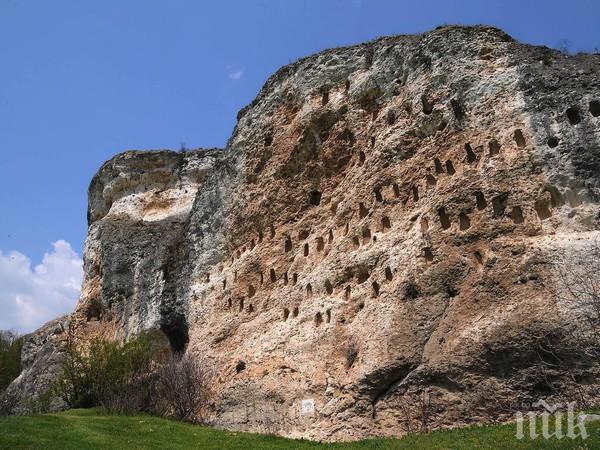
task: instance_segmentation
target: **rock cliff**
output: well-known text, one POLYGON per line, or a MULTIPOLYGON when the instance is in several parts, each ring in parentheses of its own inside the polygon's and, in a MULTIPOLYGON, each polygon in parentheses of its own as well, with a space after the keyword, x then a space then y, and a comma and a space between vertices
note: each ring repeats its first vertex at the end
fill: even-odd
MULTIPOLYGON (((126 152, 105 163, 90 184, 84 282, 81 297, 67 327, 82 339, 99 334, 123 340, 145 329, 162 330, 173 348, 212 358, 219 370, 213 424, 229 429, 273 432, 287 436, 329 440, 401 435, 426 412, 429 426, 440 427, 506 419, 525 402, 598 387, 592 378, 573 380, 562 367, 543 372, 539 366, 540 346, 571 325, 553 295, 551 262, 566 249, 597 237, 600 191, 600 57, 592 55, 567 56, 551 49, 520 44, 498 29, 487 27, 444 27, 421 35, 387 37, 356 46, 327 50, 282 68, 268 80, 254 101, 240 112, 233 134, 224 150, 126 152)), ((36 390, 35 376, 50 352, 40 352, 14 385, 36 390)), ((60 340, 60 330, 47 339, 60 340)))

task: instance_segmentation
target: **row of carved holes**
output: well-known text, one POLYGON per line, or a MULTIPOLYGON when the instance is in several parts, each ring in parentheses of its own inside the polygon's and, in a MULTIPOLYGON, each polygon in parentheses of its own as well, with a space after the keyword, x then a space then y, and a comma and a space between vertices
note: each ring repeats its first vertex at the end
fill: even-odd
MULTIPOLYGON (((242 248, 235 251, 232 255, 230 259, 230 263, 233 264, 235 260, 240 258, 242 254, 248 250, 247 246, 243 246, 242 248)), ((275 238, 275 229, 273 225, 269 225, 269 230, 270 238, 275 238)), ((263 231, 259 230, 257 239, 258 243, 262 243, 264 239, 263 231)), ((250 251, 256 246, 256 242, 253 238, 249 243, 250 251)))
MULTIPOLYGON (((572 107, 567 110, 567 116, 571 124, 576 124, 580 122, 580 115, 577 107, 572 107)), ((517 128, 513 134, 513 138, 520 149, 526 146, 526 141, 521 130, 517 128)), ((467 162, 472 163, 477 160, 477 156, 469 143, 465 143, 465 149, 467 162)), ((500 145, 495 138, 488 143, 490 157, 496 155, 500 152, 500 145)), ((590 113, 595 117, 600 116, 600 102, 594 100, 589 103, 590 113)), ((440 174, 444 172, 440 159, 435 157, 434 163, 436 174, 440 174)), ((519 214, 520 207, 516 207, 512 214, 516 223, 522 223, 522 214, 519 214)), ((453 164, 451 160, 447 160, 445 164, 447 173, 452 176, 455 172, 453 164)), ((359 217, 362 218, 368 214, 368 211, 361 202, 359 213, 359 217)), ((285 252, 291 251, 292 247, 291 239, 287 238, 285 242, 285 252)), ((428 185, 436 185, 436 179, 429 174, 426 176, 428 185)), ((383 200, 380 189, 376 188, 374 191, 377 201, 382 202, 383 200)), ((548 146, 555 147, 558 143, 557 138, 551 137, 548 140, 548 146)), ((417 201, 419 197, 417 186, 413 186, 412 190, 413 194, 413 200, 417 201)), ((329 91, 323 92, 323 104, 327 104, 329 97, 329 91)), ((359 165, 363 164, 365 160, 365 154, 361 151, 359 154, 359 165)), ((400 193, 397 184, 393 184, 394 195, 398 197, 400 193)), ((304 245, 304 255, 308 256, 309 253, 308 244, 304 245)), ((465 219, 463 214, 463 222, 465 227, 470 227, 467 224, 468 218, 465 219)), ((544 210, 543 201, 537 209, 544 210)), ((271 225, 271 236, 274 237, 274 230, 271 225)), ((262 242, 262 235, 259 235, 259 242, 262 242)), ((310 203, 318 204, 319 200, 315 203, 312 199, 310 203)), ((365 236, 363 236, 363 244, 365 241, 365 236)), ((547 215, 543 211, 541 215, 547 215)), ((236 256, 240 256, 239 250, 236 256)), ((357 238, 354 241, 356 246, 357 238)))
MULTIPOLYGON (((380 284, 376 281, 371 282, 372 297, 378 297, 380 293, 380 284)), ((393 280, 393 274, 390 267, 386 267, 385 272, 385 278, 388 282, 393 280)), ((351 300, 351 286, 347 285, 344 290, 344 296, 346 300, 351 300)), ((333 288, 329 280, 326 280, 325 287, 327 294, 331 295, 333 292, 333 288)), ((315 325, 319 326, 323 322, 321 313, 317 312, 315 316, 315 325)), ((363 279, 359 278, 359 284, 365 281, 371 276, 368 274, 362 274, 363 279)), ((307 295, 312 295, 312 287, 310 283, 306 285, 307 295)), ((327 319, 327 323, 329 323, 331 319, 331 311, 329 308, 326 312, 327 319)), ((284 310, 284 320, 287 319, 286 313, 287 307, 284 310)), ((359 308, 360 309, 364 308, 364 303, 360 303, 359 308)))
MULTIPOLYGON (((439 158, 435 158, 434 163, 435 173, 438 175, 445 173, 449 175, 454 175, 456 171, 451 160, 447 160, 445 163, 445 170, 439 158)), ((468 142, 464 146, 466 154, 466 159, 469 164, 477 161, 477 155, 468 142)), ((513 138, 520 149, 526 146, 526 142, 521 129, 516 129, 513 135, 513 138)), ((496 139, 492 139, 488 144, 490 156, 494 156, 499 154, 501 146, 496 139)), ((433 175, 427 173, 426 178, 427 184, 431 186, 435 185, 437 181, 433 175)), ((376 188, 374 191, 377 201, 383 202, 383 199, 380 188, 376 188)), ((413 186, 413 198, 416 202, 419 198, 418 191, 418 186, 413 186)), ((363 163, 365 158, 364 153, 360 151, 359 158, 359 166, 363 163)), ((400 193, 397 183, 393 187, 395 196, 399 197, 400 193)))
MULTIPOLYGON (((548 218, 551 214, 545 200, 538 200, 534 206, 541 219, 548 218)), ((578 110, 575 106, 567 110, 567 116, 572 124, 579 123, 580 119, 578 110)), ((470 220, 464 212, 459 214, 459 224, 461 231, 470 228, 470 220)), ((466 142, 465 147, 467 162, 471 163, 476 161, 477 157, 470 144, 466 142)), ((524 222, 520 206, 514 206, 511 215, 514 222, 519 223, 524 222)), ((450 227, 450 223, 443 207, 437 211, 443 228, 446 229, 450 227)), ((521 130, 517 129, 512 136, 519 147, 525 147, 526 143, 521 130)), ((503 200, 498 197, 494 197, 493 202, 495 216, 504 211, 503 200)), ((501 145, 493 138, 489 143, 490 156, 498 155, 501 145)), ((590 111, 594 117, 600 115, 600 102, 593 100, 590 104, 590 111)), ((310 202, 316 206, 320 203, 321 192, 312 192, 310 202)), ((362 234, 363 244, 368 243, 372 237, 369 228, 364 228, 362 234)), ((485 200, 482 193, 476 193, 478 208, 482 210, 485 206, 485 200), (484 206, 480 207, 483 201, 484 206)), ((440 159, 435 157, 434 163, 436 174, 444 173, 440 159)), ((455 170, 451 160, 447 160, 445 164, 447 174, 453 175, 455 170)), ((361 202, 359 208, 359 218, 365 218, 369 210, 361 202)), ((389 218, 385 216, 382 219, 382 231, 392 228, 389 218)), ((293 246, 291 238, 287 237, 284 244, 285 253, 291 251, 293 246)), ((326 105, 329 100, 329 90, 324 90, 321 104, 326 105)), ((412 186, 413 201, 419 200, 418 187, 412 186)), ((391 109, 388 113, 388 123, 393 124, 395 117, 395 112, 391 109)), ((377 201, 382 202, 383 198, 380 189, 376 188, 374 192, 377 201)), ((317 250, 322 250, 324 246, 323 238, 317 238, 317 250)), ((365 152, 359 151, 359 166, 365 162, 365 152)), ((428 184, 432 185, 436 183, 435 177, 428 174, 427 179, 428 184)), ((398 185, 393 183, 394 196, 398 197, 400 193, 398 185)), ((309 256, 309 245, 305 242, 303 256, 309 256)), ((360 247, 358 237, 353 237, 354 248, 360 247)), ((249 297, 253 296, 255 292, 253 286, 249 286, 249 297)), ((243 247, 241 252, 237 250, 236 255, 238 259, 247 247, 243 247)), ((258 243, 263 242, 263 235, 259 230, 258 243)), ((422 229, 427 227, 427 220, 423 219, 421 225, 422 229)), ((274 228, 271 224, 270 229, 271 238, 275 236, 274 228)), ((332 230, 329 230, 329 243, 333 240, 332 230)), ((275 278, 273 269, 271 269, 271 281, 275 278)), ((250 244, 253 249, 255 244, 253 239, 250 244)), ((226 289, 226 283, 224 279, 222 288, 226 289)), ((456 113, 457 109, 453 103, 452 105, 456 113)), ((287 283, 287 272, 284 279, 287 283)), ((348 81, 345 89, 348 90, 348 81)), ((263 281, 261 272, 261 285, 263 281)), ((235 258, 232 256, 232 264, 235 258)), ((298 274, 294 274, 295 279, 298 274)))
MULTIPOLYGON (((239 299, 239 305, 238 303, 239 310, 240 312, 244 310, 245 300, 243 297, 239 299)), ((247 312, 249 313, 253 313, 254 311, 254 307, 252 303, 250 303, 247 308, 247 312)), ((227 306, 230 310, 233 306, 233 300, 230 298, 228 298, 227 302, 227 306)))
MULTIPOLYGON (((446 173, 451 176, 456 173, 452 160, 448 159, 443 166, 440 158, 434 158, 434 167, 436 175, 440 175, 446 173)), ((466 143, 464 146, 466 154, 466 159, 469 164, 476 162, 478 158, 476 153, 471 147, 470 143, 466 143)), ((496 139, 492 139, 489 143, 489 155, 492 156, 499 154, 500 150, 500 145, 496 139)), ((521 130, 516 129, 513 136, 518 147, 525 147, 526 143, 521 130)), ((429 186, 434 186, 438 183, 436 179, 431 173, 426 173, 426 184, 429 186)), ((414 202, 419 200, 418 186, 414 185, 412 189, 413 198, 414 202)))
MULTIPOLYGON (((285 253, 289 252, 293 250, 293 242, 290 236, 286 236, 284 240, 284 251, 285 253)), ((323 251, 325 246, 325 239, 322 237, 318 237, 316 240, 316 251, 323 251)), ((309 237, 309 231, 304 230, 299 233, 299 239, 304 240, 309 237)), ((303 252, 304 256, 308 256, 310 251, 309 243, 305 243, 303 247, 303 252)), ((329 244, 333 243, 334 238, 333 231, 329 230, 327 239, 329 244)))
MULTIPOLYGON (((560 193, 555 188, 549 190, 551 197, 550 201, 543 199, 536 200, 534 206, 539 218, 543 221, 552 215, 550 206, 554 207, 561 206, 564 202, 560 193)), ((491 199, 495 217, 502 216, 506 207, 507 193, 491 199)), ((572 125, 578 124, 581 120, 578 107, 567 108, 566 114, 569 121, 572 125)), ((524 220, 520 206, 514 206, 511 212, 511 217, 514 223, 521 224, 524 220)), ((442 228, 448 229, 451 225, 445 210, 442 206, 438 210, 438 214, 442 228)), ((527 145, 521 129, 517 129, 512 136, 518 147, 522 148, 527 145)), ((462 212, 459 215, 459 229, 464 230, 470 228, 470 219, 466 213, 462 212)), ((478 159, 470 144, 466 142, 465 147, 467 163, 473 163, 478 159)), ((500 144, 493 138, 488 144, 490 157, 496 155, 500 152, 500 144)), ((600 101, 594 100, 589 103, 589 111, 595 117, 600 116, 600 101)), ((477 209, 484 209, 487 205, 485 198, 481 192, 475 192, 477 209)), ((580 204, 574 191, 568 191, 567 196, 572 206, 580 204)), ((442 174, 444 170, 439 158, 434 158, 434 165, 436 174, 442 174)), ((364 228, 362 234, 363 244, 368 243, 372 237, 369 228, 364 228)), ((452 160, 445 161, 446 173, 452 176, 455 172, 452 160)), ((382 231, 391 228, 390 218, 383 216, 382 221, 382 231)), ((369 210, 360 202, 359 209, 359 218, 365 218, 369 210)), ((547 144, 551 147, 558 145, 558 139, 549 136, 547 144)), ((289 237, 285 240, 285 252, 292 251, 292 243, 289 237)), ((412 186, 413 201, 419 200, 418 187, 412 186)), ((384 202, 380 189, 376 188, 374 192, 377 201, 384 202)), ((320 192, 316 201, 316 195, 311 192, 311 203, 319 205, 320 201, 320 192)), ((323 238, 319 237, 317 241, 317 250, 322 250, 324 246, 323 238)), ((322 104, 327 104, 329 100, 329 91, 324 91, 322 104)), ((429 247, 424 250, 426 259, 431 260, 433 256, 429 247)), ((427 178, 428 185, 436 184, 435 178, 428 173, 427 178)), ((428 227, 427 219, 423 218, 421 222, 421 229, 425 231, 428 227)), ((359 166, 365 162, 365 154, 361 151, 359 155, 359 166)), ((394 194, 397 198, 400 194, 398 185, 393 183, 394 194)), ((309 255, 309 245, 305 242, 304 249, 304 257, 309 255)), ((354 236, 353 240, 355 248, 360 247, 359 238, 354 236)), ((256 291, 250 284, 248 293, 251 298, 256 291)), ((275 272, 271 268, 271 282, 276 281, 275 272)), ((259 231, 258 239, 259 243, 263 241, 263 233, 259 231)), ((236 253, 238 259, 247 247, 243 247, 241 253, 239 249, 236 253)), ((271 238, 275 236, 274 228, 271 224, 270 229, 271 238)), ((330 229, 329 234, 329 243, 334 239, 330 229)), ((374 291, 378 292, 378 285, 374 282, 374 291)), ((285 285, 287 283, 287 271, 284 276, 285 285)), ((223 280, 223 289, 226 289, 226 280, 223 280)), ((294 274, 294 285, 297 280, 297 274, 294 274)), ((250 244, 253 249, 255 244, 253 239, 250 244)), ((395 121, 395 115, 390 122, 395 121)), ((207 273, 207 282, 210 277, 207 273)), ((261 272, 261 285, 263 281, 261 272)), ((243 299, 241 305, 243 309, 243 299)))
MULTIPOLYGON (((534 207, 538 216, 542 221, 552 216, 551 208, 560 207, 565 203, 562 195, 555 187, 549 186, 545 190, 550 193, 550 200, 546 199, 542 199, 536 200, 534 207)), ((503 215, 507 206, 508 194, 502 194, 492 198, 492 205, 495 218, 503 215)), ((448 230, 451 226, 451 222, 444 207, 440 207, 437 212, 442 228, 448 230)), ((513 206, 510 216, 515 224, 522 224, 524 220, 523 212, 520 206, 513 206)), ((471 224, 469 216, 462 211, 459 215, 459 230, 466 230, 470 228, 471 224)), ((487 202, 483 193, 478 190, 475 195, 477 209, 482 210, 487 207, 487 202)), ((570 190, 567 196, 572 205, 577 204, 578 200, 575 193, 570 190)), ((427 218, 423 217, 421 220, 421 231, 427 231, 429 226, 427 218)), ((363 243, 369 242, 370 237, 370 232, 367 227, 363 232, 363 243)), ((434 258, 430 248, 424 249, 426 259, 430 261, 434 258)), ((251 298, 257 293, 253 285, 249 285, 248 290, 248 297, 251 298)), ((328 279, 325 283, 325 289, 328 294, 333 293, 333 288, 328 279)), ((277 281, 276 273, 274 269, 270 269, 270 279, 273 283, 277 281)), ((312 295, 312 287, 310 283, 306 286, 307 297, 312 295)), ((288 275, 286 271, 283 276, 284 280, 284 285, 288 285, 288 275)), ((297 283, 298 276, 296 272, 293 275, 293 285, 297 283)), ((386 268, 386 278, 391 279, 391 272, 386 268)), ((359 246, 358 237, 353 238, 355 247, 359 246)), ((378 286, 375 281, 373 288, 378 296, 378 286)), ((223 288, 225 289, 227 280, 223 280, 223 288)), ((263 282, 263 276, 260 272, 261 285, 263 282)))
MULTIPOLYGON (((467 155, 467 161, 470 163, 475 162, 477 158, 469 143, 465 143, 465 148, 467 155)), ((521 130, 517 129, 514 133, 514 138, 520 148, 525 146, 525 141, 521 130)), ((490 156, 498 154, 500 149, 499 143, 494 139, 489 142, 490 156)), ((317 191, 311 193, 310 203, 317 206, 320 202, 321 193, 317 191)), ((434 158, 434 165, 436 174, 440 174, 444 173, 444 169, 439 158, 434 158)), ((455 169, 451 160, 445 161, 445 171, 450 175, 455 174, 455 169)), ((286 237, 284 243, 284 252, 291 252, 293 248, 292 238, 286 237)), ((359 203, 359 218, 363 218, 367 216, 369 211, 363 203, 359 203)), ((376 201, 380 202, 384 201, 380 188, 375 188, 374 191, 376 201)), ((413 200, 418 202, 419 198, 418 186, 414 185, 412 189, 413 200)), ((393 183, 392 187, 395 197, 400 197, 400 190, 397 184, 393 183)), ((436 180, 432 175, 428 174, 426 178, 429 185, 436 185, 436 180)), ((391 228, 389 224, 389 218, 385 217, 382 222, 383 230, 391 228)), ((365 157, 364 152, 359 152, 359 164, 364 163, 365 157)), ((319 238, 317 245, 317 250, 322 250, 323 242, 323 238, 319 238)), ((308 244, 304 244, 304 255, 308 257, 309 251, 308 244)), ((238 250, 236 254, 238 259, 247 248, 243 247, 242 252, 238 250)), ((274 237, 275 231, 272 225, 270 227, 271 237, 274 237)), ((259 233, 258 243, 262 242, 263 239, 262 232, 259 233)), ((333 241, 332 231, 330 230, 329 242, 333 241)), ((251 249, 255 246, 254 240, 251 240, 251 249)), ((300 236, 298 237, 302 240, 309 236, 300 236)), ((232 263, 235 258, 232 257, 232 263)))
MULTIPOLYGON (((581 121, 581 117, 578 106, 572 106, 566 110, 566 115, 568 120, 571 125, 578 125, 581 121)), ((600 116, 600 101, 596 100, 590 101, 588 106, 590 114, 594 117, 600 116)))
MULTIPOLYGON (((535 209, 540 219, 544 220, 548 218, 552 215, 550 206, 555 207, 561 206, 564 202, 561 194, 556 188, 548 187, 545 189, 552 195, 549 203, 547 199, 536 200, 535 209)), ((499 217, 504 214, 508 197, 508 194, 502 194, 491 199, 494 213, 494 217, 499 217)), ((443 229, 449 229, 452 225, 444 207, 440 207, 438 210, 439 221, 443 229)), ((510 216, 515 224, 520 224, 524 222, 523 212, 520 206, 513 206, 510 216)), ((470 228, 471 224, 469 216, 462 211, 459 215, 459 230, 466 230, 470 228)), ((480 190, 474 193, 478 210, 483 210, 488 206, 484 195, 480 190)), ((371 237, 371 231, 367 228, 363 228, 362 237, 363 244, 369 243, 371 237)), ((572 191, 568 191, 567 195, 572 205, 579 204, 576 194, 572 191)), ((383 230, 391 228, 391 224, 388 218, 384 216, 382 220, 382 226, 383 230)), ((427 218, 421 218, 421 230, 426 231, 429 227, 427 218)), ((276 274, 274 269, 270 269, 270 278, 273 283, 277 280, 276 274)), ((256 291, 251 284, 248 288, 248 297, 253 297, 256 291)), ((358 248, 360 244, 359 238, 355 236, 353 239, 354 248, 358 248)), ((425 258, 430 261, 433 257, 430 250, 425 252, 425 258)), ((284 275, 284 285, 288 285, 288 275, 286 271, 284 275)), ((304 251, 305 256, 308 256, 308 244, 305 244, 304 251)), ((319 238, 318 249, 322 249, 322 238, 319 238)), ((294 285, 297 283, 297 274, 293 273, 294 285)), ((359 211, 365 210, 364 204, 360 203, 359 211)), ((310 283, 307 287, 307 293, 311 292, 310 283)), ((260 276, 260 282, 263 283, 263 276, 261 271, 260 276)), ((223 280, 223 289, 226 289, 226 280, 223 280)), ((333 237, 330 229, 330 243, 333 237)), ((292 242, 288 239, 285 244, 287 249, 287 242, 292 242)))
MULTIPOLYGON (((552 216, 551 208, 556 208, 564 205, 564 197, 556 187, 548 186, 543 191, 550 193, 550 199, 545 198, 536 200, 534 204, 534 208, 540 220, 544 220, 552 216)), ((508 197, 508 193, 503 193, 492 198, 493 217, 497 218, 503 216, 507 207, 508 197)), ((450 229, 451 223, 445 208, 440 206, 437 211, 440 223, 443 229, 450 229)), ((510 213, 510 217, 515 224, 522 224, 524 220, 523 212, 520 206, 514 205, 510 213)), ((474 193, 476 202, 477 209, 482 210, 487 207, 487 202, 483 193, 479 191, 474 193)), ((462 211, 459 215, 459 226, 460 230, 465 230, 471 227, 469 216, 462 211)), ((575 192, 570 189, 567 193, 567 199, 573 208, 581 204, 575 192)), ((428 222, 426 218, 421 218, 421 230, 425 232, 428 228, 428 222)))
MULTIPOLYGON (((536 210, 541 219, 549 217, 548 212, 543 200, 536 201, 536 210)), ((516 129, 513 135, 514 140, 520 148, 525 147, 526 142, 521 129, 516 129)), ((522 209, 517 205, 510 214, 515 223, 523 223, 522 209)), ((470 144, 466 142, 465 147, 467 162, 472 163, 476 161, 477 157, 470 144)), ((489 143, 489 156, 497 155, 500 150, 500 144, 493 138, 489 143)), ((460 228, 464 230, 470 228, 470 220, 464 212, 459 216, 460 228)), ((590 111, 595 116, 600 115, 600 103, 594 100, 590 105, 590 111)), ((436 175, 444 172, 440 159, 435 157, 434 164, 436 175)), ((452 175, 456 172, 451 160, 446 160, 445 165, 447 174, 452 175)), ((369 211, 363 203, 359 203, 359 219, 367 216, 369 211)), ((439 213, 443 229, 450 228, 443 209, 439 213)), ((292 251, 293 246, 291 238, 287 236, 284 243, 284 252, 292 251)), ((369 242, 371 238, 370 230, 367 228, 363 230, 362 240, 364 244, 369 242)), ((388 217, 383 217, 382 222, 382 231, 392 228, 388 217)), ((570 107, 566 114, 571 117, 579 117, 578 109, 570 107)), ((379 188, 375 188, 374 192, 377 202, 383 202, 383 197, 379 188)), ((417 186, 412 186, 413 201, 418 201, 419 195, 417 186)), ((429 173, 426 177, 428 185, 435 185, 437 180, 429 173)), ((323 238, 317 238, 317 251, 323 250, 324 245, 323 238)), ((311 193, 311 203, 318 205, 320 201, 320 192, 317 192, 319 199, 314 201, 315 193, 311 193)), ((394 194, 397 198, 400 194, 398 185, 393 183, 394 194)), ((305 257, 309 255, 309 244, 305 243, 303 252, 305 257)), ((355 249, 361 245, 358 237, 354 237, 353 242, 355 249)), ((365 157, 364 152, 360 152, 359 157, 360 164, 364 163, 365 157)), ((274 226, 270 226, 271 238, 275 235, 274 226)), ((328 90, 324 95, 324 105, 328 100, 328 90)), ((332 231, 329 230, 329 243, 333 240, 332 231)), ((262 232, 259 232, 259 244, 263 239, 262 232)), ((239 249, 236 254, 238 259, 241 255, 239 249)), ((253 249, 255 245, 252 239, 251 246, 253 249)), ((495 215, 498 208, 494 207, 495 215)), ((245 252, 246 246, 241 251, 245 252)))
MULTIPOLYGON (((332 295, 334 291, 333 286, 329 280, 325 280, 324 287, 325 291, 328 295, 332 295)), ((387 281, 393 281, 393 272, 389 266, 384 269, 384 276, 387 281)), ((372 281, 372 292, 374 297, 379 296, 379 283, 376 281, 372 281)), ((370 273, 360 273, 358 276, 358 283, 361 284, 365 282, 370 277, 370 273)), ((344 296, 346 300, 351 300, 351 286, 347 285, 344 289, 344 296)), ((307 297, 311 297, 313 293, 313 289, 311 283, 306 284, 306 291, 307 297)))

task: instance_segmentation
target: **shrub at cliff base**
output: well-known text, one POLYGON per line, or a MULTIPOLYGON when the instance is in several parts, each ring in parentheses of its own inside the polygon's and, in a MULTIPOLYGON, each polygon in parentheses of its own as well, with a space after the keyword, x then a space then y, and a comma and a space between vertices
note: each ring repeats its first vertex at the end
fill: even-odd
POLYGON ((0 393, 2 393, 7 387, 21 372, 21 351, 23 344, 23 338, 18 336, 17 334, 9 331, 0 331, 0 393))
POLYGON ((92 339, 88 346, 82 347, 69 343, 62 376, 57 384, 60 393, 69 406, 86 408, 101 405, 103 400, 126 385, 131 383, 142 374, 146 372, 156 352, 151 337, 147 335, 142 335, 123 344, 99 338, 92 339))
POLYGON ((143 334, 125 343, 120 343, 98 338, 92 339, 88 346, 82 347, 68 345, 67 355, 62 375, 57 384, 58 392, 71 408, 87 408, 99 406, 110 412, 125 414, 144 412, 190 421, 201 421, 210 397, 210 380, 213 371, 202 359, 186 354, 165 354, 152 335, 143 334))

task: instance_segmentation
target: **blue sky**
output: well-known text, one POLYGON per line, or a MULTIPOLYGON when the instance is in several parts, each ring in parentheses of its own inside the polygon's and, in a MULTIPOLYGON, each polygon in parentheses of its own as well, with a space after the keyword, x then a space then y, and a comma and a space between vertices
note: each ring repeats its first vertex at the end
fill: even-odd
MULTIPOLYGON (((421 32, 448 23, 497 25, 521 41, 555 47, 568 40, 572 51, 600 48, 600 4, 593 0, 500 1, 440 0, 433 1, 301 0, 244 1, 112 0, 95 1, 39 0, 0 0, 0 268, 4 257, 9 268, 12 254, 27 257, 32 277, 45 256, 62 255, 73 269, 63 239, 75 256, 80 255, 87 228, 86 219, 87 185, 99 166, 117 152, 129 149, 179 148, 182 142, 188 147, 223 147, 233 128, 237 111, 252 100, 268 76, 282 65, 325 48, 357 43, 384 35, 421 32)), ((10 303, 2 297, 3 276, 0 269, 0 316, 10 303)), ((73 272, 66 277, 72 285, 73 272)))

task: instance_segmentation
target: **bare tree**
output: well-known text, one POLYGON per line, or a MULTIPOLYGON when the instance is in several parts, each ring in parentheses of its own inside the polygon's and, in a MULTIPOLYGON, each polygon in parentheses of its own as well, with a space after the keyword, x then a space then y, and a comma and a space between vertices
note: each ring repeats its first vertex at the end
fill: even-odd
POLYGON ((408 434, 415 433, 429 433, 435 425, 433 415, 433 411, 431 398, 432 396, 428 387, 417 387, 412 391, 405 391, 399 399, 398 410, 402 417, 404 430, 408 434))
POLYGON ((168 357, 167 361, 156 370, 157 378, 156 382, 157 396, 162 403, 156 406, 161 409, 163 414, 172 415, 178 419, 196 422, 203 422, 212 398, 211 386, 214 375, 213 368, 204 359, 187 354, 174 354, 168 357))
MULTIPOLYGON (((580 380, 593 375, 597 371, 600 360, 600 241, 597 239, 582 245, 577 243, 564 251, 553 264, 554 278, 550 288, 555 301, 556 310, 564 323, 560 335, 546 336, 538 352, 543 366, 540 374, 551 373, 558 368, 570 378, 580 406, 587 409, 597 403, 598 393, 592 385, 582 385, 580 380)), ((544 380, 554 392, 556 386, 551 377, 544 380)))
POLYGON ((432 423, 432 413, 431 396, 428 389, 426 388, 420 392, 418 400, 419 413, 420 427, 421 425, 420 433, 428 433, 431 431, 432 423))
POLYGON ((575 345, 575 349, 592 362, 598 361, 600 354, 600 242, 596 240, 579 248, 570 249, 563 253, 554 264, 555 272, 555 279, 554 294, 557 301, 557 307, 570 325, 569 330, 571 345, 575 345))

